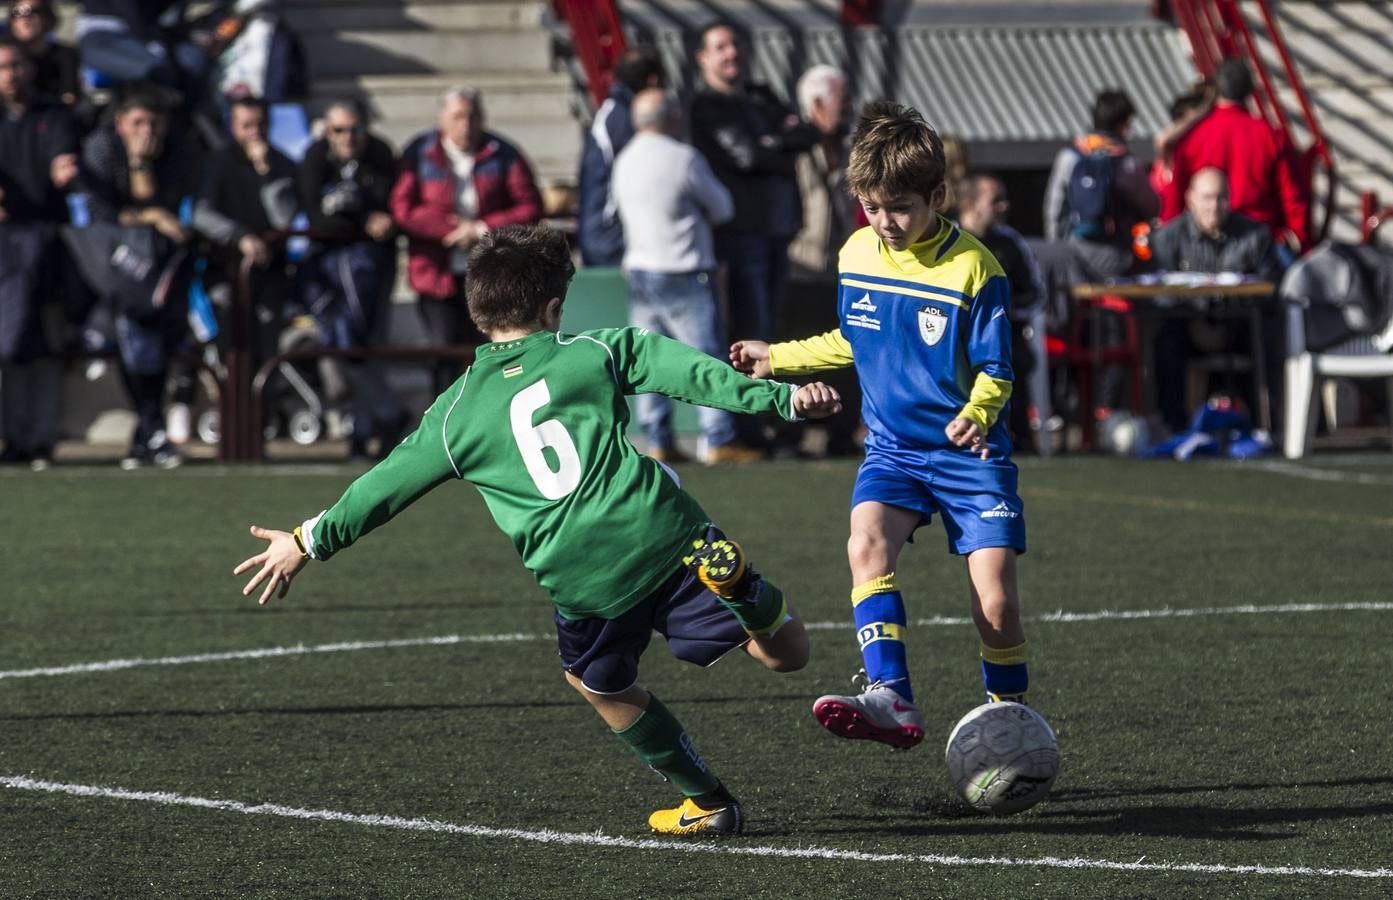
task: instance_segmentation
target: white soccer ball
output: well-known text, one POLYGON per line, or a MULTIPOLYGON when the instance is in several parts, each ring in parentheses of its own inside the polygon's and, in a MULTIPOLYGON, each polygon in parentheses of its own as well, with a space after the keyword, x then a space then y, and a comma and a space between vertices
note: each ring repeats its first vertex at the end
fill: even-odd
POLYGON ((960 720, 949 737, 945 752, 945 759, 951 780, 959 795, 973 808, 997 815, 1006 815, 1027 809, 1045 797, 1055 781, 1059 767, 1058 741, 1048 723, 1035 711, 1024 705, 1012 702, 993 702, 975 708, 960 720))
POLYGON ((1136 416, 1124 411, 1114 411, 1110 416, 1100 422, 1098 426, 1100 444, 1115 455, 1122 456, 1137 456, 1145 450, 1150 442, 1150 433, 1147 421, 1144 417, 1136 416))

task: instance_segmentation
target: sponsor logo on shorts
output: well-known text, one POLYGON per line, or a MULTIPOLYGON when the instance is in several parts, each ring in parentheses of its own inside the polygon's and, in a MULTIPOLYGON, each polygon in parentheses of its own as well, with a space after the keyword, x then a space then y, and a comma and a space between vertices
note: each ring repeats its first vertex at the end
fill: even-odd
POLYGON ((881 330, 881 321, 868 315, 858 314, 848 316, 846 321, 849 326, 863 328, 877 331, 881 330))
POLYGON ((1004 500, 991 509, 980 513, 980 519, 999 518, 1009 518, 1013 519, 1019 517, 1019 512, 1013 510, 1004 500))
POLYGON ((851 309, 858 310, 869 312, 876 312, 877 308, 871 299, 869 293, 866 293, 858 300, 851 304, 851 309))

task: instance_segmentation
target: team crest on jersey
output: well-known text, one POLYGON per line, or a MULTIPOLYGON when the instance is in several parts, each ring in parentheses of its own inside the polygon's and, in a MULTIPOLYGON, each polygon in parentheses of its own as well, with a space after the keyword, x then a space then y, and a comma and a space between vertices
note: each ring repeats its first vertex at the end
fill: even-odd
POLYGON ((928 346, 935 346, 941 339, 947 330, 948 319, 946 314, 938 308, 933 306, 923 306, 917 313, 919 329, 921 337, 928 346))

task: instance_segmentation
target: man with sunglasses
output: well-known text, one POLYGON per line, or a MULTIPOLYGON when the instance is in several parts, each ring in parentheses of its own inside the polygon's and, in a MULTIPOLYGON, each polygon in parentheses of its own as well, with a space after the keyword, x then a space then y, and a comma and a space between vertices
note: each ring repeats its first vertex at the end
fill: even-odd
MULTIPOLYGON (((387 206, 396 171, 396 160, 388 143, 369 132, 363 107, 354 100, 338 100, 329 105, 323 117, 323 136, 310 147, 303 162, 300 179, 301 202, 314 232, 327 239, 315 241, 310 255, 302 264, 306 305, 319 323, 322 336, 329 345, 347 348, 385 344, 388 304, 396 270, 396 230, 387 206)), ((348 363, 347 373, 353 387, 353 427, 350 439, 350 457, 367 457, 369 439, 379 437, 378 456, 387 454, 400 438, 407 416, 399 398, 388 387, 381 364, 372 360, 348 363)))

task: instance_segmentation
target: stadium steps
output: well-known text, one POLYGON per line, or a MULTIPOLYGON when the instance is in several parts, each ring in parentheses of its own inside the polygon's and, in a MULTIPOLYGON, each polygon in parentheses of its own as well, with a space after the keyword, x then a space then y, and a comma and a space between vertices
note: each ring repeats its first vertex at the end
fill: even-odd
POLYGON ((516 144, 530 160, 541 184, 574 181, 582 137, 573 110, 575 92, 568 74, 553 70, 553 36, 545 21, 546 3, 535 0, 285 0, 285 15, 302 39, 310 61, 313 88, 312 113, 331 99, 344 96, 364 98, 373 114, 373 129, 398 148, 434 123, 438 96, 453 84, 474 87, 483 91, 488 128, 516 144))
POLYGON ((286 8, 286 19, 301 35, 326 30, 388 30, 414 27, 422 30, 443 31, 528 28, 541 24, 542 3, 517 0, 406 0, 402 2, 384 2, 380 0, 290 0, 286 8))

